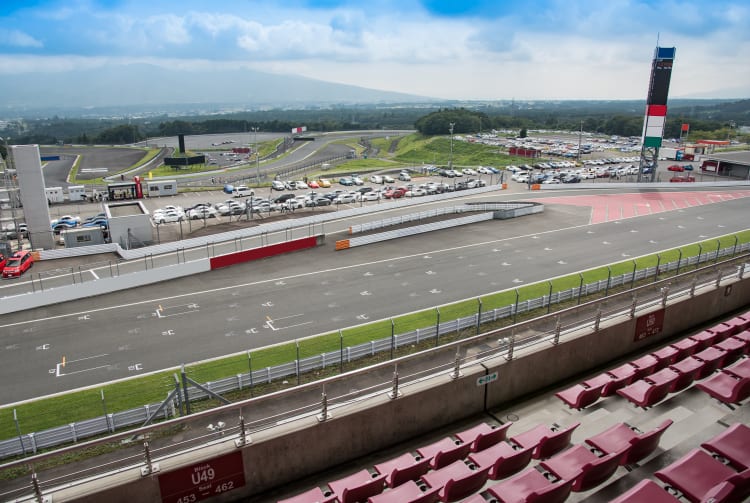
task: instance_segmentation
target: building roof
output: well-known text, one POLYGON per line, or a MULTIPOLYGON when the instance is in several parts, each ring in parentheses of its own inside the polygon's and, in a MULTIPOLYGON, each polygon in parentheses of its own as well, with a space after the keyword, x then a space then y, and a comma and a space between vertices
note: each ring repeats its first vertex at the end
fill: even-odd
POLYGON ((718 160, 718 161, 741 165, 750 166, 750 151, 738 151, 734 152, 730 152, 715 154, 711 154, 704 156, 710 160, 718 160))

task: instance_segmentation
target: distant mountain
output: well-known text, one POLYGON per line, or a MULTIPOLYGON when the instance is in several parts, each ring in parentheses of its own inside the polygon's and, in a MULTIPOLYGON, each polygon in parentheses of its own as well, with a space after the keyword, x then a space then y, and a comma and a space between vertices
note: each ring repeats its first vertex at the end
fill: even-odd
POLYGON ((248 106, 300 106, 310 103, 352 104, 365 103, 412 103, 433 99, 400 93, 381 91, 354 86, 331 83, 302 77, 277 75, 244 69, 216 71, 169 70, 162 67, 144 64, 134 64, 55 73, 41 71, 29 74, 7 75, 0 79, 0 110, 48 108, 52 109, 93 108, 119 106, 173 104, 243 103, 248 106))

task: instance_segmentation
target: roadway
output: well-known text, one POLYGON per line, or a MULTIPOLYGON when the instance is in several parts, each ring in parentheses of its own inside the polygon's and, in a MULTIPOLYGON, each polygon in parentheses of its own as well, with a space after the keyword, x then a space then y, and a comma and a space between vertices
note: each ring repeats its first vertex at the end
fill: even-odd
MULTIPOLYGON (((4 335, 0 355, 5 385, 0 392, 0 402, 7 403, 155 371, 174 366, 274 344, 486 294, 747 229, 746 217, 749 199, 742 197, 713 203, 590 225, 592 211, 584 206, 549 204, 544 213, 508 221, 493 221, 334 253, 333 244, 349 223, 326 224, 327 244, 314 250, 282 256, 127 291, 5 316, 0 327, 4 335)), ((520 200, 519 193, 480 196, 482 200, 520 200)), ((551 197, 549 193, 523 193, 525 199, 551 197)), ((554 192, 555 197, 571 192, 554 192)))

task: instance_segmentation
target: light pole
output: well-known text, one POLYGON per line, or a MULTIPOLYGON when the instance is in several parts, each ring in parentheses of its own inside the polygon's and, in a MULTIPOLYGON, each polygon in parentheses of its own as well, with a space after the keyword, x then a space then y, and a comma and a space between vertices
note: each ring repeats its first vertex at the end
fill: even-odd
POLYGON ((449 122, 450 142, 450 150, 449 165, 449 169, 453 169, 453 137, 454 127, 455 123, 451 122, 450 124, 449 122))
POLYGON ((580 162, 581 148, 582 134, 583 124, 583 120, 580 121, 580 126, 578 142, 577 159, 578 162, 580 162))
POLYGON ((257 126, 251 128, 254 133, 254 146, 256 161, 256 170, 257 186, 260 186, 260 175, 259 160, 259 156, 257 140, 257 133, 259 128, 257 126))

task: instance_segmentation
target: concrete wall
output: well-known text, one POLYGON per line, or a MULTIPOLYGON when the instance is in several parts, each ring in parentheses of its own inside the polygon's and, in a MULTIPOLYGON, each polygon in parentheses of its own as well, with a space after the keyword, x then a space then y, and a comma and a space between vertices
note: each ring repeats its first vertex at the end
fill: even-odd
POLYGON ((48 203, 46 195, 38 145, 9 146, 14 164, 17 171, 18 183, 25 222, 29 228, 31 245, 36 249, 51 249, 55 247, 54 237, 50 227, 50 219, 48 203))
MULTIPOLYGON (((548 387, 561 385, 572 376, 606 364, 649 346, 682 335, 685 331, 710 319, 747 307, 750 296, 750 279, 736 281, 728 294, 725 288, 708 287, 696 291, 695 297, 684 296, 665 307, 663 331, 657 336, 635 342, 635 320, 626 315, 601 325, 599 333, 589 330, 567 335, 558 346, 550 345, 518 351, 512 361, 499 357, 463 370, 463 376, 453 381, 446 373, 402 389, 403 395, 393 401, 384 393, 364 403, 331 410, 332 418, 322 424, 312 417, 300 419, 253 435, 251 444, 242 449, 246 485, 209 501, 226 501, 259 493, 391 446, 480 412, 484 409, 485 389, 488 407, 495 407, 548 387), (499 379, 485 386, 477 386, 477 377, 495 371, 499 372, 499 379)), ((100 492, 81 497, 65 490, 55 494, 55 501, 107 502, 156 501, 160 497, 153 477, 141 477, 136 468, 107 480, 101 480, 87 488, 90 493, 100 488, 100 492)), ((197 452, 185 456, 182 465, 192 465, 217 454, 217 448, 231 453, 233 444, 228 442, 204 448, 199 458, 197 452)), ((164 472, 177 468, 179 460, 174 457, 161 466, 164 472)), ((83 487, 74 489, 80 495, 83 487)))

